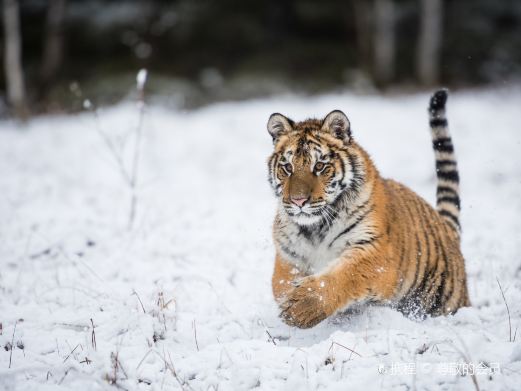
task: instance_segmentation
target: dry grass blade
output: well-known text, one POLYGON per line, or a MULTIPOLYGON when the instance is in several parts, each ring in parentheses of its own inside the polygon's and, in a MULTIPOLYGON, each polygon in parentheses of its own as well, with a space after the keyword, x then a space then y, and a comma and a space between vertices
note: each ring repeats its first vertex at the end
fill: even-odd
POLYGON ((66 357, 63 362, 64 364, 69 358, 75 351, 80 345, 81 344, 77 344, 66 357))
POLYGON ((354 354, 359 355, 357 356, 362 357, 362 355, 352 349, 345 346, 337 342, 333 341, 330 346, 329 351, 331 351, 334 345, 340 346, 341 347, 349 351, 354 354))
POLYGON ((505 295, 501 285, 498 278, 496 276, 496 280, 500 290, 503 300, 507 310, 509 326, 509 342, 513 342, 512 337, 512 332, 511 317, 509 307, 507 303, 505 295))
POLYGON ((194 337, 197 350, 198 351, 199 351, 199 347, 197 338, 197 334, 196 323, 195 318, 192 323, 193 328, 194 332, 194 337))
POLYGON ((91 340, 92 348, 93 346, 94 350, 97 350, 97 344, 96 339, 95 328, 92 317, 90 319, 92 327, 91 340))
POLYGON ((143 313, 147 314, 146 313, 146 311, 142 302, 138 294, 134 289, 132 295, 136 295, 137 298, 140 304, 143 311, 143 313))
POLYGON ((9 361, 9 368, 11 368, 12 362, 12 355, 14 347, 14 338, 16 330, 17 325, 17 321, 15 321, 12 337, 11 344, 10 354, 9 361))
POLYGON ((171 358, 170 354, 168 352, 168 359, 167 361, 166 356, 167 355, 163 356, 159 353, 160 352, 154 351, 161 359, 164 363, 165 364, 165 368, 171 373, 174 378, 178 383, 182 390, 193 390, 189 383, 184 380, 180 378, 176 371, 171 358))
POLYGON ((265 331, 268 336, 270 341, 276 346, 277 344, 275 340, 268 330, 266 328, 265 331))

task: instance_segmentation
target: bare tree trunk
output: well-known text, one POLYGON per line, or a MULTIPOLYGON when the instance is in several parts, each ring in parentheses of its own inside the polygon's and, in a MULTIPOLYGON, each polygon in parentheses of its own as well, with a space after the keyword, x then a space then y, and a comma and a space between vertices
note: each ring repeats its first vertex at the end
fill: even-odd
POLYGON ((63 37, 63 25, 65 13, 66 0, 49 0, 48 5, 44 43, 43 58, 41 70, 41 79, 40 96, 44 95, 49 85, 53 82, 62 63, 64 42, 63 37))
POLYGON ((28 115, 26 103, 25 89, 21 55, 21 33, 20 26, 19 5, 17 0, 3 0, 4 31, 5 39, 5 72, 7 91, 7 96, 8 102, 12 107, 16 116, 20 119, 25 120, 28 115))
POLYGON ((395 9, 393 0, 374 0, 374 28, 373 45, 374 75, 377 85, 382 86, 386 86, 393 80, 395 73, 395 9))
POLYGON ((371 74, 372 54, 372 33, 373 29, 372 18, 372 11, 371 2, 364 0, 353 0, 353 10, 354 8, 357 48, 360 66, 367 74, 371 74))
POLYGON ((443 0, 420 0, 420 6, 421 10, 420 19, 420 31, 417 50, 417 75, 421 84, 430 86, 439 83, 440 63, 440 53, 442 37, 443 0))

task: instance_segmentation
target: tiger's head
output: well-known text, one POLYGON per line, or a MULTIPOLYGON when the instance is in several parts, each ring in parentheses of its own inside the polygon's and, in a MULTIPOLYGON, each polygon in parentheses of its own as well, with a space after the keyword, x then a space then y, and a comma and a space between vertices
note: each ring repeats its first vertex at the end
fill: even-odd
POLYGON ((358 190, 361 178, 361 160, 359 154, 359 148, 351 138, 350 123, 347 117, 343 112, 336 110, 328 114, 323 120, 311 119, 300 122, 295 122, 279 113, 271 114, 267 126, 274 143, 274 151, 268 161, 270 183, 281 202, 282 208, 293 221, 299 225, 311 225, 320 223, 334 212, 335 203, 343 193, 358 190))

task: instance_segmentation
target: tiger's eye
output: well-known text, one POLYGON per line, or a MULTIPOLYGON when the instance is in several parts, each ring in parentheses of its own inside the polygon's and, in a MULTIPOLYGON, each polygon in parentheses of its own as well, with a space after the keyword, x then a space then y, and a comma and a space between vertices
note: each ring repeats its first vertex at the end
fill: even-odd
POLYGON ((320 171, 324 168, 325 164, 321 162, 317 162, 314 167, 316 171, 320 171))
POLYGON ((283 166, 287 173, 291 174, 292 172, 292 165, 289 163, 288 163, 283 166))

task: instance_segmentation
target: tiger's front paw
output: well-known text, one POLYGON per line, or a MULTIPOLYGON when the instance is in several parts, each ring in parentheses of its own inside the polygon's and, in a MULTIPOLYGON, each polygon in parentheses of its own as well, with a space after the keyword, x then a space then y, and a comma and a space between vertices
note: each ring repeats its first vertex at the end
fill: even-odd
POLYGON ((284 301, 280 304, 281 310, 280 316, 287 325, 303 328, 310 328, 318 324, 330 315, 325 302, 325 298, 321 291, 321 283, 316 277, 305 277, 294 285, 297 285, 288 292, 284 301))

